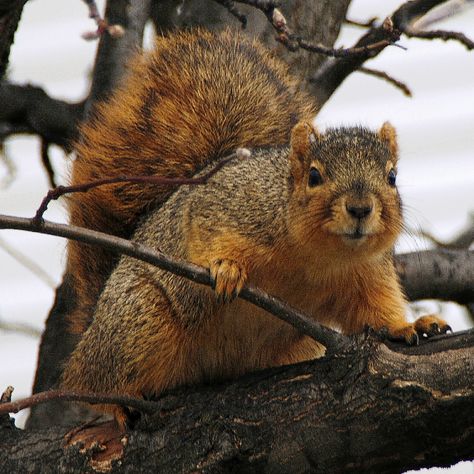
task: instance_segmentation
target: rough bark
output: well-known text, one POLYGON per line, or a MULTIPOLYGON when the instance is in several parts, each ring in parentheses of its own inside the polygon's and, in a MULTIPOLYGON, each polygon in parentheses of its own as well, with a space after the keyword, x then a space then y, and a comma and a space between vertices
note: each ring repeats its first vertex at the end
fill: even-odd
POLYGON ((395 260, 402 284, 407 295, 410 300, 431 299, 437 299, 449 301, 455 301, 461 304, 466 304, 474 302, 474 251, 460 250, 437 249, 407 254, 397 255, 395 260))
POLYGON ((149 17, 150 5, 150 0, 113 0, 107 2, 105 18, 110 25, 117 24, 124 27, 125 34, 119 38, 114 38, 107 34, 102 34, 99 44, 94 67, 91 89, 86 105, 86 114, 90 112, 91 108, 96 101, 104 99, 112 91, 125 75, 129 59, 141 49, 143 38, 143 33, 146 22, 149 17))
POLYGON ((375 337, 360 337, 335 356, 297 365, 272 369, 251 374, 231 383, 178 391, 163 397, 157 403, 156 414, 142 417, 135 429, 125 435, 102 428, 102 434, 110 437, 94 447, 89 436, 99 439, 101 428, 79 430, 65 439, 65 428, 23 432, 12 428, 4 418, 0 432, 0 465, 3 472, 91 472, 113 466, 114 472, 218 472, 325 473, 360 472, 391 473, 433 465, 446 466, 460 460, 474 459, 474 331, 436 339, 409 350, 396 344, 385 345, 375 337))
POLYGON ((8 64, 11 44, 13 43, 15 33, 17 29, 26 0, 0 0, 0 79, 4 77, 8 64))

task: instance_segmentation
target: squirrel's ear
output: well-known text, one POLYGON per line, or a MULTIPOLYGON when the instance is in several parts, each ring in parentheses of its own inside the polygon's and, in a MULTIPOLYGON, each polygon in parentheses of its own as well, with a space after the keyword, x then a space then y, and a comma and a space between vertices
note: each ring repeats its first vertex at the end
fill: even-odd
POLYGON ((396 130, 389 122, 385 122, 382 126, 379 131, 379 135, 381 139, 387 143, 390 151, 393 157, 397 159, 398 153, 398 147, 396 130))
POLYGON ((313 142, 314 143, 319 139, 320 135, 318 131, 308 122, 299 122, 292 130, 291 134, 290 149, 291 147, 290 155, 291 165, 293 177, 300 180, 303 176, 306 165, 310 158, 310 148, 313 142))

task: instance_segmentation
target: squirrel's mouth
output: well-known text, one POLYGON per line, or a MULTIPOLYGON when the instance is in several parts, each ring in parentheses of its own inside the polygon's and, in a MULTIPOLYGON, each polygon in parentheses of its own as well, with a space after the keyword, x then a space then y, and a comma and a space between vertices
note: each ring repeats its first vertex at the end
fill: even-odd
POLYGON ((345 233, 344 232, 343 237, 347 238, 351 240, 358 240, 362 238, 368 236, 359 229, 357 229, 353 232, 349 233, 345 233))
POLYGON ((358 245, 366 241, 368 237, 372 234, 359 226, 353 230, 348 232, 344 232, 340 234, 342 238, 346 243, 354 245, 354 244, 358 245))

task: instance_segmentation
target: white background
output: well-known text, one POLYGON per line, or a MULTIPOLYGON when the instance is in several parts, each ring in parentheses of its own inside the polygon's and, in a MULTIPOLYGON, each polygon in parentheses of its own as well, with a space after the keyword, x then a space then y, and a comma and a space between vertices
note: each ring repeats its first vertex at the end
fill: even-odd
MULTIPOLYGON (((391 46, 366 66, 383 70, 408 84, 415 97, 408 99, 386 82, 358 73, 352 75, 325 106, 315 122, 320 127, 355 124, 377 127, 389 119, 398 129, 401 149, 398 183, 406 208, 406 222, 413 232, 424 228, 442 239, 448 239, 461 230, 468 220, 468 213, 474 210, 474 54, 455 42, 409 40, 403 37, 401 43, 408 51, 391 46)), ((38 84, 54 97, 78 101, 87 93, 88 79, 92 67, 96 43, 81 40, 81 32, 94 29, 84 3, 79 0, 44 0, 27 3, 11 55, 10 77, 13 82, 38 84)), ((41 330, 54 297, 54 290, 5 252, 1 246, 3 241, 23 252, 43 268, 59 284, 65 257, 63 240, 19 232, 0 231, 0 321, 29 324, 41 330)), ((31 216, 47 191, 46 175, 40 164, 38 139, 30 137, 8 139, 5 150, 17 169, 16 179, 9 187, 0 189, 0 213, 31 216)), ((13 384, 15 399, 30 394, 35 369, 38 339, 0 329, 0 390, 13 384)), ((354 0, 349 18, 364 20, 373 16, 384 18, 400 4, 401 0, 380 1, 354 0)), ((464 14, 435 26, 461 31, 474 40, 474 9, 469 9, 464 14)), ((454 330, 461 330, 470 324, 463 310, 453 304, 444 304, 440 308, 454 330)), ((427 243, 420 237, 403 235, 399 243, 398 250, 411 251, 426 247, 427 243)), ((351 46, 363 31, 357 28, 346 26, 338 45, 351 46)), ((64 154, 58 149, 53 149, 53 163, 63 182, 67 174, 64 154)), ((66 222, 61 204, 53 204, 46 217, 51 220, 66 222)), ((474 474, 473 464, 460 463, 450 472, 474 474)), ((6 174, 0 162, 0 179, 6 174)), ((17 420, 21 423, 25 416, 20 414, 17 420)))

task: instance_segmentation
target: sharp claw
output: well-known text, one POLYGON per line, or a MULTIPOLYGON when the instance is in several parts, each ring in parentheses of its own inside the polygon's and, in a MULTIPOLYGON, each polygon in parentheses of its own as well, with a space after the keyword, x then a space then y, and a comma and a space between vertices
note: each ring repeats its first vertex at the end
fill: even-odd
POLYGON ((429 329, 418 333, 422 336, 424 334, 426 334, 426 337, 431 337, 437 335, 441 333, 441 330, 438 323, 434 322, 429 325, 429 329))
POLYGON ((411 345, 415 346, 419 345, 419 337, 416 333, 412 335, 407 341, 408 344, 411 345))

